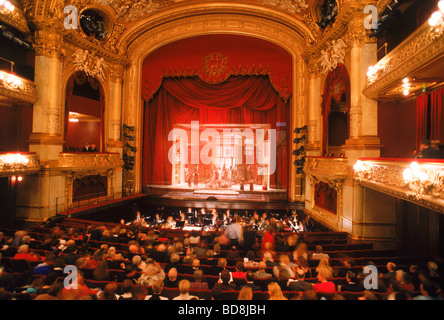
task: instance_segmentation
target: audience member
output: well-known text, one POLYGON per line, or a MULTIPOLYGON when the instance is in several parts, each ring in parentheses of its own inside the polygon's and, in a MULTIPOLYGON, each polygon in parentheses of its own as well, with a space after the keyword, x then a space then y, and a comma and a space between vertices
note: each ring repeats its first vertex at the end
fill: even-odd
POLYGON ((188 280, 184 279, 179 282, 179 289, 180 295, 172 299, 175 300, 190 300, 198 297, 193 296, 189 294, 190 287, 190 283, 188 280))

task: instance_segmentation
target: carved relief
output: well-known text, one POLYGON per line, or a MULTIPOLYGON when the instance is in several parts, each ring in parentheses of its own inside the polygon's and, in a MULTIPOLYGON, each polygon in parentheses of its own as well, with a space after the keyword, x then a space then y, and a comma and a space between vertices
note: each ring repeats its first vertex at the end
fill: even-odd
POLYGON ((72 55, 73 59, 73 63, 76 70, 85 72, 88 76, 97 78, 102 81, 106 79, 105 70, 107 66, 104 62, 104 57, 98 57, 86 50, 79 49, 72 55))
POLYGON ((325 50, 321 50, 321 57, 319 61, 320 68, 321 68, 323 73, 327 73, 333 70, 340 64, 344 64, 346 54, 346 50, 347 46, 343 40, 339 39, 340 40, 332 40, 331 45, 325 50))
POLYGON ((306 2, 305 0, 263 0, 263 4, 266 5, 274 6, 281 9, 289 12, 295 14, 307 9, 309 7, 306 2))
POLYGON ((409 163, 403 162, 393 162, 359 161, 355 168, 354 179, 362 185, 393 196, 411 201, 430 208, 439 212, 444 212, 444 168, 442 165, 426 164, 417 167, 421 176, 416 179, 413 177, 407 177, 405 171, 409 169, 409 163))

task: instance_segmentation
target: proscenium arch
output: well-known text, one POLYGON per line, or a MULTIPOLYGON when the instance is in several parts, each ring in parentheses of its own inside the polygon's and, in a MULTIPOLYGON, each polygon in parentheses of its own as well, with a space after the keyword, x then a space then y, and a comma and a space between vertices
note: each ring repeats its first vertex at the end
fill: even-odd
MULTIPOLYGON (((308 80, 305 70, 305 63, 301 56, 307 45, 307 42, 298 31, 278 21, 240 13, 229 13, 203 14, 196 16, 185 16, 180 19, 169 21, 151 28, 139 32, 137 37, 133 37, 127 48, 127 56, 130 63, 124 74, 124 80, 122 106, 122 122, 135 127, 137 150, 142 150, 143 103, 141 93, 142 65, 146 57, 157 49, 167 44, 186 38, 204 35, 219 34, 228 34, 241 35, 261 39, 276 44, 288 52, 292 58, 292 72, 293 82, 289 127, 293 128, 307 123, 308 107, 307 103, 308 91, 300 88, 308 88, 308 80)), ((142 156, 141 152, 137 152, 134 179, 136 192, 141 192, 142 188, 141 182, 142 156)), ((288 163, 290 172, 288 194, 289 200, 295 201, 296 178, 292 159, 288 163)))

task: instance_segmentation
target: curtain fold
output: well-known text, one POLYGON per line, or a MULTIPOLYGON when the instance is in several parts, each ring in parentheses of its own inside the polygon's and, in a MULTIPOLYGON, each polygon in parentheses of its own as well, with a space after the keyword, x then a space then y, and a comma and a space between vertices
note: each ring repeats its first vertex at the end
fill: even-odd
POLYGON ((421 143, 421 141, 427 138, 427 124, 428 100, 429 96, 427 95, 423 95, 416 98, 416 151, 419 152, 419 147, 421 143))
POLYGON ((443 117, 444 109, 444 88, 432 92, 430 95, 431 96, 430 105, 431 120, 430 129, 430 140, 440 140, 444 144, 444 127, 443 123, 444 119, 443 117))
MULTIPOLYGON (((328 140, 328 121, 331 110, 331 102, 333 99, 336 103, 340 103, 343 95, 345 94, 347 106, 347 116, 350 111, 350 93, 351 95, 350 86, 350 78, 347 70, 345 66, 340 63, 334 70, 329 73, 325 82, 324 87, 321 104, 322 114, 322 154, 325 154, 327 152, 328 140)), ((347 130, 349 131, 349 116, 348 119, 348 126, 347 130)))
POLYGON ((289 136, 287 130, 289 115, 289 102, 285 102, 273 88, 267 76, 231 76, 225 82, 218 84, 209 84, 196 77, 183 77, 165 78, 160 88, 150 101, 145 103, 144 130, 143 166, 142 170, 143 184, 158 185, 167 185, 172 183, 172 167, 168 159, 168 152, 172 144, 168 139, 169 132, 177 125, 185 124, 189 125, 193 121, 199 121, 199 124, 270 124, 272 129, 276 129, 277 133, 276 162, 276 172, 270 178, 270 187, 279 186, 286 189, 287 184, 289 136))

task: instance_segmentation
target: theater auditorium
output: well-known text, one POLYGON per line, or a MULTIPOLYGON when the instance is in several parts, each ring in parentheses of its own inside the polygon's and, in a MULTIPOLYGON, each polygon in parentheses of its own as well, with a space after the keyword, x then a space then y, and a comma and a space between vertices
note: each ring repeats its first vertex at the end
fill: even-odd
POLYGON ((440 300, 444 299, 444 0, 147 0, 0 0, 0 300, 249 300, 262 303, 273 300, 440 300))

